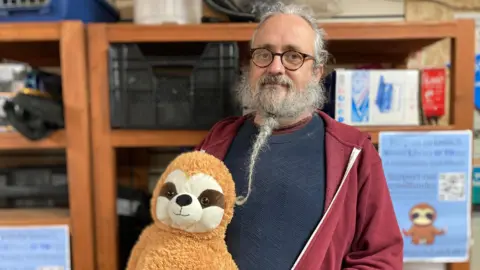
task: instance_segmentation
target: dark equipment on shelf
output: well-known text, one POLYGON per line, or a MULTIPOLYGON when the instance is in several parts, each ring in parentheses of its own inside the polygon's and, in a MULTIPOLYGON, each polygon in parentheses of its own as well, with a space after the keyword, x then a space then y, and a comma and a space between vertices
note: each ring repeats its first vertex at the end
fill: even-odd
MULTIPOLYGON (((249 0, 236 1, 230 0, 204 0, 205 4, 214 11, 225 15, 229 18, 230 22, 259 22, 259 14, 260 8, 259 4, 265 5, 272 1, 265 0, 261 1, 249 0)), ((211 18, 204 18, 202 22, 219 22, 211 18)))
POLYGON ((5 117, 8 122, 14 129, 27 138, 33 141, 43 139, 53 132, 64 127, 64 122, 62 98, 62 91, 61 76, 40 71, 32 71, 28 76, 25 83, 25 88, 20 92, 15 95, 12 99, 5 101, 3 108, 5 112, 5 117))

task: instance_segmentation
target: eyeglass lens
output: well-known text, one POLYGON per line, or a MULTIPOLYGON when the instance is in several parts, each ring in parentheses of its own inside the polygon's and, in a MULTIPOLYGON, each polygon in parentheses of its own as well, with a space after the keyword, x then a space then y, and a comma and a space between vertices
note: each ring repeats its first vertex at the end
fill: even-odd
MULTIPOLYGON (((283 65, 288 69, 296 69, 302 65, 304 60, 303 56, 299 53, 294 51, 285 51, 281 56, 281 60, 283 65)), ((273 62, 274 54, 270 51, 266 49, 258 49, 253 52, 252 59, 255 64, 260 67, 265 67, 269 65, 273 62)))

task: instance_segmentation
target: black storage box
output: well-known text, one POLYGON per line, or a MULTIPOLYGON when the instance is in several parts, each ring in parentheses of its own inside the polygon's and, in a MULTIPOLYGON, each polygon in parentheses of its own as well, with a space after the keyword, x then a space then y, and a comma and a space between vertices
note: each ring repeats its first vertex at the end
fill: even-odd
POLYGON ((109 49, 110 67, 110 104, 111 128, 134 129, 208 129, 221 118, 239 113, 234 104, 232 89, 239 73, 239 52, 237 44, 233 42, 217 43, 132 43, 112 44, 109 49))

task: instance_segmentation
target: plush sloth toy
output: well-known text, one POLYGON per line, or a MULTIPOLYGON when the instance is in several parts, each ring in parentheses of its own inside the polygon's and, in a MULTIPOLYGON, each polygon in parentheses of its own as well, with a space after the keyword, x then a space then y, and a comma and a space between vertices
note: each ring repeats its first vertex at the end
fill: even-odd
POLYGON ((151 212, 154 222, 145 228, 131 252, 126 270, 153 270, 166 269, 170 270, 205 269, 212 270, 216 269, 229 270, 238 268, 227 249, 225 238, 226 227, 231 221, 235 199, 235 187, 231 174, 222 161, 209 154, 198 151, 194 151, 181 154, 170 163, 160 178, 153 192, 151 203, 151 212))

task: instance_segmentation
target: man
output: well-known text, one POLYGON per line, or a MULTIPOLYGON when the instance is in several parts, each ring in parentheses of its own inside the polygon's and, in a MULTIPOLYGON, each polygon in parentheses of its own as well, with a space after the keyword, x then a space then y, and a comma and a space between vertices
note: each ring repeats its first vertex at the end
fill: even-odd
POLYGON ((228 227, 226 239, 228 247, 240 269, 317 269, 326 270, 349 269, 402 269, 403 243, 386 183, 380 158, 369 137, 355 128, 337 122, 319 110, 327 100, 320 83, 326 58, 323 35, 312 17, 302 9, 294 5, 277 4, 271 7, 261 21, 251 40, 251 60, 238 89, 239 98, 245 106, 251 107, 255 112, 241 117, 230 117, 217 123, 200 145, 195 149, 205 151, 223 160, 231 171, 236 183, 236 190, 239 197, 232 222, 228 227))

